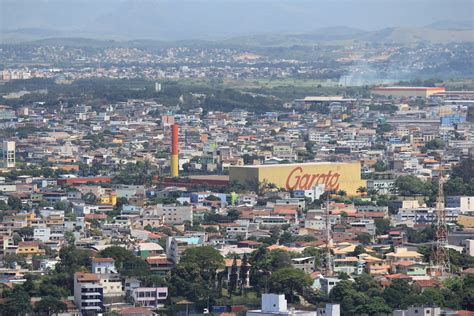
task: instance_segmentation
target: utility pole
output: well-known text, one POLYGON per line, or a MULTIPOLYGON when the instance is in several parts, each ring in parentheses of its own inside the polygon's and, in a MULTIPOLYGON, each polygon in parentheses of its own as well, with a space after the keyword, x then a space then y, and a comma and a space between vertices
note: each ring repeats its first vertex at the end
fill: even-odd
POLYGON ((444 184, 444 180, 441 169, 439 169, 439 177, 438 194, 436 202, 436 222, 435 241, 433 244, 433 251, 434 271, 436 272, 436 276, 444 277, 450 270, 449 256, 447 247, 448 243, 448 232, 446 222, 446 214, 445 205, 444 190, 443 186, 444 184))

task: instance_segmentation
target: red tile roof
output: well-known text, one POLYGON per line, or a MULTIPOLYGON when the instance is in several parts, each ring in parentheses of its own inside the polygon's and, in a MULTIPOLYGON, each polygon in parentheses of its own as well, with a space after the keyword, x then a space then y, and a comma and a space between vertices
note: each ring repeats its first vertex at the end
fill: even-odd
POLYGON ((102 258, 94 257, 93 259, 92 257, 92 262, 98 262, 96 263, 105 262, 114 262, 114 259, 112 258, 102 258))

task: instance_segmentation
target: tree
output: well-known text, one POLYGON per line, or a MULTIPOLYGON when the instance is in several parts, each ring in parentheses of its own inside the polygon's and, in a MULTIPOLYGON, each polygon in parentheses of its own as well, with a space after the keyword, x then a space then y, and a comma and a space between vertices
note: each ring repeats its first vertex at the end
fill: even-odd
POLYGON ((235 255, 234 257, 231 268, 229 279, 228 291, 229 297, 231 297, 233 292, 236 290, 237 286, 238 273, 237 272, 237 258, 235 255))
POLYGON ((21 266, 21 267, 25 267, 26 265, 26 259, 24 255, 18 254, 7 254, 3 256, 2 261, 5 266, 11 268, 13 268, 15 263, 21 266))
POLYGON ((18 234, 23 238, 28 237, 32 237, 34 234, 34 229, 31 227, 23 227, 18 230, 18 234))
POLYGON ((415 295, 412 290, 412 289, 406 280, 400 279, 396 279, 388 286, 387 286, 382 294, 382 296, 390 307, 394 309, 397 308, 405 309, 415 301, 413 299, 415 295))
POLYGON ((368 296, 373 297, 380 296, 382 289, 379 283, 371 276, 367 274, 361 274, 355 279, 355 283, 356 289, 360 292, 366 293, 368 296))
POLYGON ((92 204, 96 203, 97 199, 96 195, 91 192, 86 193, 83 197, 83 200, 88 204, 92 204))
POLYGON ((432 187, 431 183, 423 181, 413 175, 402 176, 398 177, 395 181, 395 186, 398 190, 399 194, 408 196, 415 195, 430 195, 432 192, 432 187))
POLYGON ((354 310, 354 314, 361 315, 366 315, 364 314, 371 315, 389 315, 392 313, 392 309, 388 306, 383 298, 379 297, 376 297, 372 298, 365 304, 357 306, 354 310))
POLYGON ((25 315, 32 311, 29 294, 19 286, 14 286, 13 290, 4 291, 3 295, 7 300, 2 304, 0 304, 0 315, 25 315))
POLYGON ((240 269, 239 274, 239 280, 241 296, 244 287, 247 283, 247 279, 249 271, 248 261, 247 254, 244 254, 242 260, 240 269))
POLYGON ((35 312, 42 314, 51 315, 62 313, 67 311, 67 306, 66 304, 55 297, 51 296, 47 295, 49 296, 44 296, 40 301, 35 304, 34 308, 35 312))
POLYGON ((8 205, 11 209, 16 210, 21 210, 22 208, 22 203, 20 199, 20 198, 13 196, 9 196, 7 202, 8 205))
POLYGON ((73 245, 75 241, 75 237, 73 233, 69 231, 67 231, 64 233, 64 237, 66 241, 67 241, 69 245, 73 245))
POLYGON ((446 144, 445 143, 442 139, 437 138, 427 142, 424 147, 427 149, 432 150, 437 150, 442 149, 444 148, 446 144))
POLYGON ((223 273, 217 273, 218 270, 224 267, 224 259, 217 250, 209 246, 203 246, 185 250, 182 255, 179 264, 170 271, 169 284, 170 292, 175 296, 183 296, 190 300, 195 302, 199 305, 205 306, 209 301, 210 305, 217 297, 221 295, 216 289, 220 289, 220 282, 216 282, 216 274, 219 280, 223 273))
POLYGON ((294 237, 292 233, 288 231, 285 231, 280 235, 279 240, 280 244, 286 245, 292 243, 294 241, 294 237))
POLYGON ((284 268, 291 267, 291 262, 292 264, 290 253, 286 251, 276 249, 278 250, 273 250, 269 252, 269 260, 272 271, 275 271, 279 269, 284 268))
POLYGON ((209 273, 217 271, 219 268, 223 268, 224 264, 224 259, 219 251, 210 246, 204 246, 200 247, 190 248, 185 250, 181 256, 180 261, 181 264, 196 264, 202 271, 206 271, 209 273))
POLYGON ((360 242, 365 245, 370 244, 372 240, 372 236, 370 234, 366 233, 360 233, 356 236, 356 240, 360 242))
POLYGON ((271 292, 276 293, 283 293, 289 298, 289 302, 294 303, 295 301, 295 293, 302 295, 304 289, 310 286, 312 282, 311 278, 303 271, 298 269, 292 268, 284 268, 279 270, 278 270, 272 274, 269 280, 269 287, 271 292))
POLYGON ((72 276, 76 272, 82 270, 90 270, 91 266, 91 251, 86 250, 78 249, 74 245, 70 245, 62 248, 59 252, 60 262, 56 266, 56 272, 65 272, 72 276))
POLYGON ((206 199, 206 200, 211 201, 221 201, 221 199, 217 196, 210 194, 212 195, 207 196, 206 199))
POLYGON ((356 246, 354 250, 351 254, 353 256, 359 256, 361 254, 365 253, 365 249, 363 245, 361 244, 360 244, 356 246))
POLYGON ((67 290, 52 283, 48 282, 42 282, 39 287, 39 296, 44 297, 44 296, 48 296, 53 297, 58 299, 63 297, 67 297, 68 295, 67 290))
POLYGON ((122 205, 127 205, 128 203, 128 199, 125 197, 119 197, 118 199, 117 197, 117 202, 115 207, 118 209, 120 209, 124 206, 122 205))
POLYGON ((239 210, 235 209, 230 209, 232 210, 228 211, 227 216, 231 221, 233 221, 237 220, 240 216, 241 212, 239 210))
POLYGON ((118 246, 112 246, 102 250, 98 254, 99 256, 105 258, 113 258, 115 261, 115 265, 117 268, 118 272, 127 276, 133 276, 138 277, 145 276, 151 273, 146 262, 140 258, 135 256, 132 252, 122 247, 118 246))
POLYGON ((373 166, 375 171, 377 172, 381 172, 386 171, 388 170, 388 166, 381 160, 378 160, 373 166))
POLYGON ((390 227, 390 219, 382 218, 376 218, 374 221, 376 228, 376 234, 379 235, 387 234, 390 227))
POLYGON ((329 301, 334 302, 341 304, 341 309, 344 315, 351 315, 355 314, 355 310, 358 306, 367 304, 370 300, 368 296, 364 293, 357 291, 352 281, 346 280, 342 280, 336 284, 329 294, 329 301))

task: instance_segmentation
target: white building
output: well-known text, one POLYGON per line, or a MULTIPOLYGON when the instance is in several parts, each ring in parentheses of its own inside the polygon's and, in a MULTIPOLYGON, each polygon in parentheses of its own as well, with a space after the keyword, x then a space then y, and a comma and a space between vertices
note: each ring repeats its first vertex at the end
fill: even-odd
POLYGON ((44 227, 40 228, 35 228, 34 230, 33 237, 35 240, 39 240, 43 242, 46 242, 50 240, 51 232, 51 231, 49 227, 44 227))
POLYGON ((474 196, 447 196, 446 201, 446 207, 449 208, 459 208, 461 214, 474 212, 474 196))
POLYGON ((97 274, 106 273, 117 273, 117 271, 115 267, 114 259, 112 258, 98 258, 94 257, 93 259, 92 257, 92 272, 97 274))
POLYGON ((325 190, 325 186, 323 185, 318 185, 311 188, 313 189, 307 190, 294 190, 292 195, 296 198, 309 198, 313 203, 315 199, 319 199, 322 194, 323 194, 325 190))
POLYGON ((367 180, 367 188, 370 192, 370 190, 374 190, 380 194, 389 194, 394 192, 394 180, 384 180, 380 179, 382 180, 367 180))
POLYGON ((441 315, 441 309, 438 307, 426 307, 420 306, 422 307, 410 307, 406 310, 396 310, 393 312, 393 316, 437 316, 441 315))
MULTIPOLYGON (((431 224, 436 222, 437 218, 436 213, 436 208, 419 207, 421 208, 403 208, 399 209, 397 214, 393 217, 398 221, 411 221, 416 224, 431 224)), ((457 221, 459 214, 459 208, 446 208, 446 221, 453 223, 457 221)))
POLYGON ((315 316, 317 315, 316 311, 304 311, 298 310, 288 309, 287 302, 283 294, 263 294, 261 299, 262 305, 260 310, 253 310, 247 311, 246 316, 276 316, 274 315, 282 316, 289 316, 293 315, 304 316, 315 316))
POLYGON ((334 287, 335 287, 337 283, 341 281, 340 279, 336 278, 329 277, 327 278, 320 278, 321 290, 322 291, 327 294, 329 294, 334 287))
POLYGON ((318 308, 317 312, 317 316, 340 316, 340 304, 326 304, 324 308, 318 308))
POLYGON ((464 241, 465 245, 465 249, 466 253, 467 254, 471 256, 474 256, 474 239, 468 239, 464 241))
POLYGON ((186 206, 166 205, 158 204, 158 205, 146 209, 144 213, 148 216, 155 216, 161 218, 164 224, 168 224, 173 225, 178 224, 182 224, 187 221, 192 223, 193 217, 192 206, 186 206))
POLYGON ((14 168, 16 163, 16 155, 15 157, 16 146, 14 141, 5 141, 3 142, 2 151, 2 155, 3 167, 8 168, 14 168))

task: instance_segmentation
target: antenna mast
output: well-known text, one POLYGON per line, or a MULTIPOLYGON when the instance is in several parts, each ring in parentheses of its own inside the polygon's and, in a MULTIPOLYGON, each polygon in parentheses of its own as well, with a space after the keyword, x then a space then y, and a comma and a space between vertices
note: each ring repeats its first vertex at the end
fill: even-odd
POLYGON ((332 256, 331 249, 333 245, 332 234, 332 229, 329 214, 330 216, 329 207, 329 192, 327 192, 328 196, 327 195, 325 214, 325 250, 324 271, 324 275, 325 277, 329 277, 333 275, 333 260, 332 256))
POLYGON ((448 243, 448 232, 446 222, 446 215, 444 193, 444 179, 440 167, 439 172, 439 177, 438 194, 436 202, 436 222, 435 243, 433 243, 434 265, 434 269, 437 275, 444 277, 450 270, 449 256, 447 247, 448 243))

